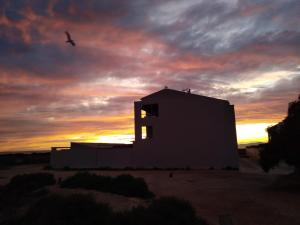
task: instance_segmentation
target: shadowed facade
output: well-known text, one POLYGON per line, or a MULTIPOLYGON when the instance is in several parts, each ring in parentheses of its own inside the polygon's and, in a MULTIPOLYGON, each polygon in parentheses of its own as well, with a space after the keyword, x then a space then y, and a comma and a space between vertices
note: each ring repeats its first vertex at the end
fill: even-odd
POLYGON ((228 101, 192 94, 189 92, 178 91, 166 88, 142 98, 134 103, 135 123, 135 140, 133 145, 120 144, 88 143, 71 143, 71 150, 58 151, 54 148, 51 153, 51 165, 55 168, 69 167, 74 168, 94 168, 105 167, 122 168, 126 167, 145 168, 151 168, 155 167, 162 168, 223 168, 227 167, 238 168, 237 140, 236 137, 234 107, 228 101))

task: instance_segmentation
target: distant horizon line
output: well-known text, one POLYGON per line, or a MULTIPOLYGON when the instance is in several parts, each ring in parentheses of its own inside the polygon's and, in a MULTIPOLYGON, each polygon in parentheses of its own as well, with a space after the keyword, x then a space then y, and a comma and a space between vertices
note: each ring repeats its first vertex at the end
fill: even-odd
MULTIPOLYGON (((15 154, 22 153, 26 154, 37 153, 44 153, 51 152, 51 149, 46 149, 48 150, 20 150, 4 151, 0 151, 0 155, 11 154, 15 154)), ((245 147, 251 145, 260 144, 267 143, 265 142, 250 142, 248 143, 238 144, 238 148, 245 147)))
POLYGON ((11 154, 17 154, 21 153, 25 154, 40 153, 44 153, 51 152, 51 149, 47 149, 49 150, 20 150, 4 151, 0 151, 0 155, 11 154))

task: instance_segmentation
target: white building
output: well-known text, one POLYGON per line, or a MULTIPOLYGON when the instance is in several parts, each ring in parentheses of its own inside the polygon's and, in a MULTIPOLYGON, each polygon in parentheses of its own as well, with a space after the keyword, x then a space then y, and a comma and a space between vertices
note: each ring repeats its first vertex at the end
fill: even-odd
POLYGON ((136 168, 187 168, 224 168, 228 167, 235 168, 239 168, 235 124, 234 106, 227 101, 170 89, 164 89, 141 98, 141 101, 134 102, 135 120, 135 140, 132 145, 120 144, 88 143, 71 143, 71 149, 58 151, 55 147, 51 151, 51 167, 58 168, 68 167, 73 168, 100 168, 104 167, 119 168, 129 167, 136 168))

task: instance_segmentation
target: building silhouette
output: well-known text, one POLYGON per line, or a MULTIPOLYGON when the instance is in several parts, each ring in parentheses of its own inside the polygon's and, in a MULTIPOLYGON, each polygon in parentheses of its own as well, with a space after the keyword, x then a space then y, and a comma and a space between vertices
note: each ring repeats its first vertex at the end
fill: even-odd
POLYGON ((228 101, 194 94, 189 91, 179 91, 166 88, 144 97, 139 101, 134 102, 135 136, 134 144, 92 143, 72 143, 69 150, 59 150, 54 147, 51 152, 51 167, 58 168, 68 167, 73 168, 101 168, 105 167, 118 168, 132 167, 133 168, 203 168, 224 168, 228 167, 235 168, 239 168, 238 159, 234 107, 228 101))

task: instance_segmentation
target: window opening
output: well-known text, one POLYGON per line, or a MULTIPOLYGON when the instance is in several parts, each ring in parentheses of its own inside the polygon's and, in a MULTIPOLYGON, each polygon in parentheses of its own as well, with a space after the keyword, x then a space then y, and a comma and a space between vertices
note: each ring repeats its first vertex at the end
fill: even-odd
POLYGON ((152 126, 142 126, 142 139, 152 139, 153 137, 153 130, 152 126))
POLYGON ((142 118, 149 117, 158 117, 158 104, 146 104, 148 105, 143 105, 141 111, 141 116, 142 118))

